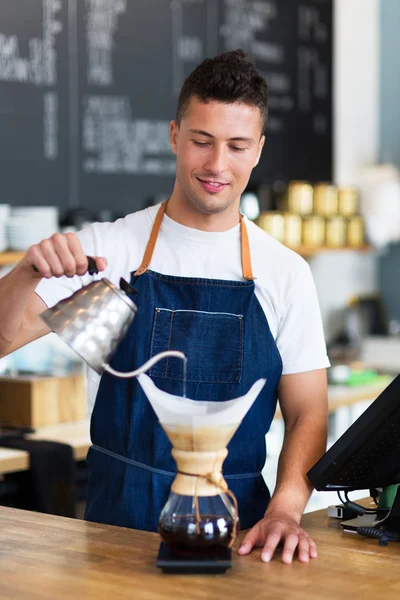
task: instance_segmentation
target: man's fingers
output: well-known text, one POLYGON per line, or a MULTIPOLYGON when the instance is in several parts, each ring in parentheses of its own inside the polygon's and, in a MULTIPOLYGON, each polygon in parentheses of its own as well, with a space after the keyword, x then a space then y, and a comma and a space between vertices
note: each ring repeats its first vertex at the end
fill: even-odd
POLYGON ((94 257, 95 259, 96 265, 99 271, 101 271, 105 270, 108 264, 107 259, 103 257, 94 257))
POLYGON ((79 240, 76 235, 70 232, 64 235, 70 251, 74 258, 75 264, 75 271, 77 275, 82 276, 87 272, 88 268, 88 261, 86 256, 83 250, 79 240))
POLYGON ((59 234, 52 235, 53 247, 63 268, 63 274, 69 277, 73 277, 76 273, 76 264, 75 259, 69 247, 66 236, 59 234))
POLYGON ((311 549, 311 545, 312 539, 307 536, 303 534, 300 533, 299 536, 297 551, 298 551, 298 557, 301 563, 302 562, 309 562, 311 549))
POLYGON ((252 528, 246 535, 243 540, 241 545, 238 551, 238 554, 243 555, 248 554, 256 544, 257 543, 258 535, 256 528, 252 528))
POLYGON ((63 267, 53 245, 50 240, 47 239, 40 242, 40 249, 43 256, 50 268, 52 276, 61 277, 64 273, 63 267))
POLYGON ((269 562, 272 558, 279 543, 283 542, 282 558, 282 562, 288 564, 292 563, 296 550, 300 562, 307 562, 312 558, 317 558, 317 550, 315 542, 305 531, 298 527, 293 525, 289 526, 281 521, 277 521, 271 525, 262 528, 263 522, 259 523, 246 534, 237 553, 241 555, 249 554, 254 547, 263 546, 261 558, 264 562, 269 562))
POLYGON ((254 545, 251 541, 247 541, 242 543, 238 550, 238 554, 243 555, 249 554, 254 545))
POLYGON ((39 273, 40 277, 51 278, 52 274, 50 266, 46 260, 43 256, 38 246, 39 245, 34 245, 29 249, 30 254, 30 258, 33 269, 38 273, 39 273))
POLYGON ((282 553, 282 561, 286 564, 290 564, 293 560, 294 553, 301 540, 302 547, 303 557, 305 553, 305 546, 307 546, 307 560, 309 555, 308 552, 308 540, 304 537, 300 537, 296 532, 290 532, 286 537, 282 553))
POLYGON ((261 556, 261 559, 265 562, 269 562, 271 559, 282 537, 282 533, 283 533, 281 528, 274 527, 267 536, 263 549, 261 556))
POLYGON ((311 558, 317 558, 318 556, 317 547, 315 541, 311 538, 309 538, 309 553, 311 558))

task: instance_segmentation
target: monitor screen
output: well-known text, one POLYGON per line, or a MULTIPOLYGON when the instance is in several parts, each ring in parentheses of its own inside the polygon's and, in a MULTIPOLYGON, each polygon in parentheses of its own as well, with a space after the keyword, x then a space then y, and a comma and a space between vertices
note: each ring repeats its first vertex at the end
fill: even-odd
POLYGON ((333 445, 309 471, 307 476, 318 491, 337 490, 358 490, 383 487, 394 484, 400 483, 400 375, 398 375, 379 396, 333 445))

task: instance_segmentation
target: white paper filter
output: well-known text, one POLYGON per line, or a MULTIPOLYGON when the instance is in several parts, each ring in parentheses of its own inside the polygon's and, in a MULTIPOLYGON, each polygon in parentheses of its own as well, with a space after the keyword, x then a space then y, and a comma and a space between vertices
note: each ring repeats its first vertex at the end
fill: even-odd
POLYGON ((240 423, 256 399, 266 383, 266 379, 260 379, 256 381, 245 395, 235 399, 220 402, 206 401, 196 401, 167 393, 159 389, 147 374, 140 374, 137 378, 144 392, 151 404, 160 422, 165 425, 190 425, 197 427, 211 425, 227 425, 240 423))

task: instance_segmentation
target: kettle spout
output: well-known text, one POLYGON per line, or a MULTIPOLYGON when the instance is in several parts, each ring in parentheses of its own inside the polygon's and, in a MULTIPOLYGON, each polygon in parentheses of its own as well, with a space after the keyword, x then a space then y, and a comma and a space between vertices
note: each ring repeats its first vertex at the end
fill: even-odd
POLYGON ((115 370, 111 367, 108 364, 104 365, 104 370, 117 377, 122 378, 129 378, 136 377, 141 374, 147 371, 155 364, 159 361, 165 358, 174 357, 182 359, 184 363, 184 369, 187 362, 187 359, 184 353, 179 351, 171 350, 159 353, 150 359, 139 368, 133 371, 129 372, 120 372, 115 370))

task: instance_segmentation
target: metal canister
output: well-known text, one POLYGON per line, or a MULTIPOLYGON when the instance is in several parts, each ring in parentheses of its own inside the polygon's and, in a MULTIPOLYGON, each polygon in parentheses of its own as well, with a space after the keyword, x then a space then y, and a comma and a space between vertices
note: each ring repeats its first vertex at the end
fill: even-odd
POLYGON ((358 214, 359 208, 359 190, 355 187, 338 187, 338 210, 339 214, 345 217, 351 217, 358 214))
POLYGON ((302 219, 300 215, 289 213, 285 213, 284 216, 284 241, 285 245, 290 247, 295 248, 301 245, 302 241, 302 219))
POLYGON ((281 213, 270 211, 262 211, 258 219, 257 223, 259 227, 278 240, 284 243, 285 223, 284 217, 281 213))
POLYGON ((328 183, 322 183, 314 185, 314 213, 318 214, 322 216, 329 217, 338 214, 338 190, 336 186, 328 183))
POLYGON ((339 215, 327 219, 326 224, 326 245, 329 247, 341 247, 346 246, 346 219, 339 215))
POLYGON ((311 216, 303 218, 302 239, 304 245, 311 247, 319 247, 324 245, 325 241, 325 220, 323 216, 317 215, 313 215, 311 216))
POLYGON ((354 216, 348 220, 347 227, 347 245, 353 247, 362 247, 364 244, 364 221, 362 217, 358 216, 354 216))
POLYGON ((298 181, 293 181, 288 184, 287 193, 287 203, 289 212, 301 215, 307 215, 313 213, 313 188, 309 183, 298 181))

